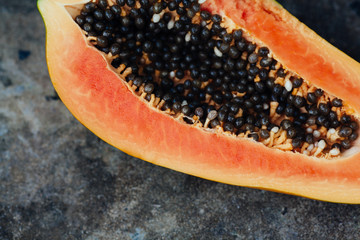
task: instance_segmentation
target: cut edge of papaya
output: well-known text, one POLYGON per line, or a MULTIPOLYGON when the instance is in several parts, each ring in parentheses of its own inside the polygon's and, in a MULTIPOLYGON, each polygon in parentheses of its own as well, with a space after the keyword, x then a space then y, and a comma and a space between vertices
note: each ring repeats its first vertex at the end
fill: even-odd
MULTIPOLYGON (((76 118, 103 140, 133 156, 140 158, 155 164, 200 177, 229 184, 272 190, 331 202, 360 203, 360 178, 359 147, 354 145, 352 155, 331 161, 305 156, 301 154, 271 149, 248 139, 238 139, 205 131, 192 126, 179 123, 174 119, 152 108, 135 96, 113 71, 102 54, 88 44, 80 29, 74 22, 65 8, 65 5, 82 4, 89 1, 63 0, 38 0, 38 6, 46 24, 47 35, 46 40, 46 53, 50 75, 55 88, 64 103, 76 118), (92 66, 98 66, 95 70, 92 66)), ((352 60, 317 36, 312 31, 301 25, 304 30, 301 35, 308 34, 324 45, 325 50, 330 52, 330 56, 339 54, 340 58, 337 62, 349 61, 349 65, 340 65, 352 73, 359 73, 359 64, 352 60)), ((289 25, 299 22, 276 3, 269 1, 253 1, 257 4, 264 4, 267 10, 263 12, 259 11, 255 14, 266 14, 270 11, 273 18, 281 9, 281 18, 289 20, 289 25)), ((236 1, 232 7, 224 1, 207 1, 204 6, 212 11, 219 8, 228 16, 238 9, 241 1, 236 1)), ((263 41, 285 65, 293 70, 290 60, 280 51, 273 49, 274 41, 263 41)), ((330 92, 345 99, 350 100, 342 88, 337 88, 339 92, 335 89, 330 89, 330 92)), ((360 83, 359 75, 350 79, 351 87, 357 87, 360 83)), ((318 85, 322 84, 315 73, 306 77, 318 85)), ((356 109, 360 109, 358 98, 352 93, 354 100, 350 102, 356 109)), ((247 28, 258 39, 262 36, 255 29, 247 28)), ((235 23, 246 28, 241 19, 231 18, 235 23)), ((306 69, 299 68, 296 72, 301 75, 306 69)), ((331 63, 324 62, 325 69, 331 63)), ((247 0, 245 6, 252 8, 247 0)))

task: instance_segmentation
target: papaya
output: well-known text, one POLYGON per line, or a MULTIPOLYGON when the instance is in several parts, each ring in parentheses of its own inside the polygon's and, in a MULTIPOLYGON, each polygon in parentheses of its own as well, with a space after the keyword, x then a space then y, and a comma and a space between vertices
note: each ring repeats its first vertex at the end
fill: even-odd
POLYGON ((46 55, 49 72, 53 85, 62 101, 78 120, 107 143, 133 156, 167 168, 218 182, 286 193, 324 201, 348 203, 360 203, 360 155, 358 138, 360 101, 360 64, 327 42, 299 21, 275 1, 271 0, 138 0, 38 0, 38 6, 46 26, 46 55))

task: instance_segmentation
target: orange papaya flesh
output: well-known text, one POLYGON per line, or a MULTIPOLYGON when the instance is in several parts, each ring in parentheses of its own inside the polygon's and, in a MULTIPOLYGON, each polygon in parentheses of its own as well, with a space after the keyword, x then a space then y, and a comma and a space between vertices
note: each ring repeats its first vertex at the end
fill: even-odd
MULTIPOLYGON (((146 102, 139 99, 120 78, 109 65, 105 57, 89 44, 69 13, 74 5, 83 4, 88 1, 64 0, 39 0, 38 5, 46 24, 47 34, 47 58, 50 75, 55 88, 64 103, 77 119, 106 142, 132 155, 156 164, 201 177, 230 184, 273 190, 328 201, 350 203, 360 203, 360 179, 358 143, 340 158, 331 161, 307 156, 302 154, 271 149, 261 144, 245 139, 241 139, 202 130, 191 125, 183 124, 153 108, 146 102)), ((278 60, 304 78, 332 94, 342 98, 358 112, 359 108, 359 99, 357 95, 360 72, 359 64, 324 41, 300 23, 276 3, 272 1, 243 1, 234 2, 222 1, 207 1, 201 6, 213 12, 218 12, 229 17, 236 24, 244 28, 270 48, 278 60), (288 49, 302 50, 301 61, 295 53, 289 53, 288 49), (282 35, 269 34, 273 28, 282 31, 282 35), (316 59, 311 69, 304 66, 303 62, 311 62, 316 59), (288 41, 283 40, 284 33, 288 33, 288 41), (283 47, 277 46, 280 40, 283 47), (259 28, 261 21, 266 22, 259 28)))

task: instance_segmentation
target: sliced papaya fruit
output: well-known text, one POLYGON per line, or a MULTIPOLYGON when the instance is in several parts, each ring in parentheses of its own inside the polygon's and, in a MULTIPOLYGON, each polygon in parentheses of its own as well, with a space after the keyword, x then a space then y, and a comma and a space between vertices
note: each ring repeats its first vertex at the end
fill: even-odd
POLYGON ((360 158, 358 134, 360 102, 360 64, 329 44, 300 22, 273 0, 206 0, 139 0, 90 1, 86 0, 38 0, 38 6, 46 25, 46 53, 49 72, 54 86, 63 102, 77 119, 103 140, 129 154, 155 164, 200 177, 229 184, 272 190, 331 202, 360 203, 360 158))

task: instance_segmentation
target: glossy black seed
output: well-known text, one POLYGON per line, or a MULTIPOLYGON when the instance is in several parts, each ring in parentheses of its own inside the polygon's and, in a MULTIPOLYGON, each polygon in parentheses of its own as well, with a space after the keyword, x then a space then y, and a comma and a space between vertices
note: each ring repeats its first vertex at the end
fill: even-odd
POLYGON ((305 106, 306 102, 304 98, 300 96, 295 96, 293 103, 294 106, 298 108, 300 108, 304 106, 305 106))
POLYGON ((250 131, 251 132, 255 131, 255 126, 251 124, 246 124, 244 125, 245 131, 250 131))
POLYGON ((177 15, 178 13, 181 17, 181 15, 185 15, 186 13, 186 9, 183 7, 179 7, 176 9, 177 15))
POLYGON ((185 106, 182 106, 181 111, 184 115, 188 115, 187 116, 191 114, 191 109, 188 105, 184 105, 185 106))
POLYGON ((114 13, 109 9, 107 9, 107 11, 106 9, 104 13, 105 15, 105 19, 109 21, 113 20, 115 17, 114 13))
POLYGON ((307 95, 307 101, 310 103, 316 103, 317 99, 317 97, 314 92, 309 92, 307 95))
POLYGON ((227 112, 225 110, 221 110, 218 112, 218 116, 217 117, 219 121, 224 121, 225 120, 227 116, 227 112))
POLYGON ((96 9, 93 14, 96 19, 100 20, 104 19, 104 12, 102 10, 98 9, 96 9))
POLYGON ((180 6, 174 1, 172 1, 168 3, 168 9, 171 11, 177 10, 176 9, 180 6))
POLYGON ((213 119, 215 120, 210 121, 210 125, 212 128, 216 128, 215 127, 220 125, 220 121, 217 119, 213 119))
POLYGON ((124 6, 126 4, 126 0, 116 0, 117 4, 120 6, 124 6))
POLYGON ((111 45, 110 50, 110 51, 113 56, 119 54, 121 49, 120 45, 117 43, 115 43, 111 45))
POLYGON ((84 25, 86 21, 85 22, 85 17, 80 15, 76 16, 75 19, 76 23, 80 26, 83 26, 84 25))
POLYGON ((286 107, 284 112, 286 116, 291 117, 293 117, 295 113, 295 108, 291 106, 288 106, 286 107))
POLYGON ((310 143, 308 144, 313 144, 314 142, 314 138, 313 134, 306 134, 305 138, 305 142, 310 143))
POLYGON ((83 26, 84 31, 88 32, 92 31, 92 27, 90 23, 85 23, 83 26))
POLYGON ((223 101, 223 96, 221 92, 215 92, 213 96, 213 99, 216 103, 221 104, 223 101))
POLYGON ((359 126, 357 122, 351 122, 349 125, 350 128, 355 131, 358 130, 359 126))
POLYGON ((135 0, 127 0, 125 1, 128 6, 130 7, 134 7, 136 2, 135 0))
POLYGON ((293 148, 299 148, 302 144, 302 140, 300 138, 296 138, 292 140, 292 144, 293 148))
POLYGON ((335 107, 340 107, 344 104, 342 104, 342 100, 337 98, 336 98, 332 100, 332 105, 335 107))
POLYGON ((266 139, 270 137, 270 132, 266 129, 260 129, 259 134, 262 139, 266 139))
POLYGON ((94 29, 99 32, 101 32, 105 30, 105 24, 102 22, 96 22, 94 25, 94 29))
POLYGON ((203 10, 200 12, 200 16, 203 20, 207 21, 210 20, 211 16, 211 13, 205 10, 203 10))
POLYGON ((222 38, 224 42, 229 43, 233 40, 231 39, 233 39, 231 34, 227 33, 226 29, 225 32, 225 33, 222 38))
POLYGON ((220 44, 219 50, 223 53, 225 53, 229 51, 230 47, 231 46, 227 43, 224 42, 220 44))
POLYGON ((129 26, 131 22, 129 17, 125 16, 126 17, 122 17, 120 20, 121 25, 122 23, 122 26, 127 27, 129 26))
POLYGON ((144 52, 148 52, 152 51, 153 47, 153 44, 149 41, 145 41, 143 45, 143 48, 144 52))
POLYGON ((317 116, 319 113, 319 111, 315 105, 311 107, 310 108, 308 111, 309 114, 313 116, 317 116))
POLYGON ((83 12, 84 11, 88 13, 93 12, 96 8, 96 4, 92 2, 89 2, 85 4, 83 8, 83 12))
POLYGON ((284 69, 282 68, 280 68, 277 72, 277 76, 279 77, 283 77, 282 78, 286 76, 286 73, 284 69))
POLYGON ((136 17, 135 22, 135 26, 139 29, 140 29, 144 28, 145 24, 145 20, 141 17, 136 17))
POLYGON ((324 93, 322 89, 316 89, 315 92, 314 92, 317 97, 321 97, 323 94, 324 93))
POLYGON ((303 79, 301 78, 295 78, 293 82, 293 86, 294 88, 298 88, 302 85, 303 81, 303 79))
POLYGON ((118 5, 114 5, 110 7, 110 10, 116 15, 120 15, 121 13, 121 7, 118 5))
POLYGON ((258 133, 252 133, 248 135, 249 137, 250 138, 251 138, 255 141, 259 141, 259 137, 258 133))
POLYGON ((348 137, 352 134, 352 130, 351 128, 346 126, 342 126, 339 131, 339 133, 338 133, 340 137, 348 137))
POLYGON ((236 40, 235 45, 239 51, 245 51, 247 46, 247 43, 242 39, 237 41, 236 40))
POLYGON ((250 124, 254 124, 255 122, 255 117, 251 115, 247 115, 245 119, 246 123, 250 124))
POLYGON ((233 132, 235 128, 234 129, 234 125, 230 122, 225 122, 227 123, 224 123, 223 127, 224 131, 226 131, 233 132))
POLYGON ((202 82, 200 80, 196 79, 195 79, 192 84, 193 84, 193 90, 194 88, 195 87, 200 88, 202 84, 202 82))
POLYGON ((279 84, 275 84, 275 85, 272 91, 273 91, 273 93, 275 96, 280 95, 283 89, 283 87, 279 84))
POLYGON ((199 118, 203 117, 204 113, 204 111, 202 107, 197 107, 194 112, 196 116, 197 115, 199 118))
POLYGON ((222 17, 220 15, 216 14, 214 14, 211 18, 212 22, 216 23, 220 23, 222 21, 222 17))
POLYGON ((282 120, 281 124, 280 124, 283 129, 286 130, 290 129, 293 125, 291 121, 287 119, 283 119, 285 120, 282 120))
POLYGON ((252 43, 248 43, 247 48, 246 46, 246 50, 249 54, 250 53, 254 52, 256 48, 256 44, 252 43))
POLYGON ((347 138, 351 141, 355 141, 358 137, 358 133, 354 132, 347 138))
POLYGON ((238 130, 240 128, 244 125, 245 121, 243 117, 237 117, 239 118, 235 118, 234 125, 238 130))
POLYGON ((349 149, 351 146, 351 141, 348 139, 344 139, 346 140, 341 141, 341 147, 344 149, 349 149))
POLYGON ((157 14, 161 12, 163 10, 161 2, 159 2, 155 3, 152 7, 153 13, 157 14))
POLYGON ((260 61, 260 66, 263 67, 269 67, 271 65, 272 59, 267 57, 263 57, 260 61))
POLYGON ((341 115, 340 122, 343 124, 347 124, 351 122, 351 117, 348 115, 343 115, 342 117, 341 115))
POLYGON ((187 13, 187 17, 192 18, 196 15, 196 11, 195 11, 192 9, 188 9, 186 15, 187 13))
POLYGON ((180 111, 182 107, 180 102, 174 102, 172 108, 175 113, 179 112, 180 111))
POLYGON ((266 47, 260 47, 258 52, 259 56, 264 57, 268 55, 269 53, 269 49, 266 47))
POLYGON ((144 87, 144 91, 145 93, 149 93, 149 94, 153 92, 154 90, 154 84, 152 83, 147 83, 144 87))
POLYGON ((109 30, 104 30, 101 35, 105 37, 110 38, 112 37, 112 32, 109 30))
POLYGON ((318 116, 316 119, 316 123, 319 125, 324 125, 324 124, 327 120, 326 116, 322 115, 318 116))
POLYGON ((134 81, 133 79, 133 84, 138 87, 140 87, 143 82, 143 79, 140 77, 135 77, 134 81))
POLYGON ((319 113, 325 116, 329 114, 330 110, 329 106, 327 105, 329 104, 324 103, 320 103, 319 106, 319 113))
POLYGON ((287 137, 292 139, 295 138, 296 134, 297 133, 295 128, 294 127, 290 127, 286 130, 287 136, 287 137))
POLYGON ((185 80, 184 84, 184 88, 186 89, 190 89, 192 87, 192 83, 191 80, 187 79, 189 80, 185 80))
POLYGON ((258 60, 258 55, 255 53, 251 53, 248 57, 249 64, 250 63, 256 63, 258 60))
POLYGON ((108 46, 108 40, 107 38, 103 36, 99 36, 98 38, 97 36, 97 46, 101 47, 103 48, 108 46))
POLYGON ((91 16, 86 16, 85 18, 85 22, 92 24, 94 23, 94 18, 91 16))
POLYGON ((231 58, 235 59, 239 57, 240 55, 240 53, 236 47, 232 46, 231 46, 228 53, 231 58))
POLYGON ((337 120, 334 120, 330 121, 330 126, 334 128, 338 127, 340 124, 341 123, 337 120))
POLYGON ((285 111, 286 105, 284 104, 279 104, 276 109, 277 110, 275 110, 277 114, 281 114, 285 111))
POLYGON ((259 68, 255 66, 251 66, 249 69, 249 71, 248 71, 250 75, 254 76, 258 74, 260 70, 259 69, 259 68))

